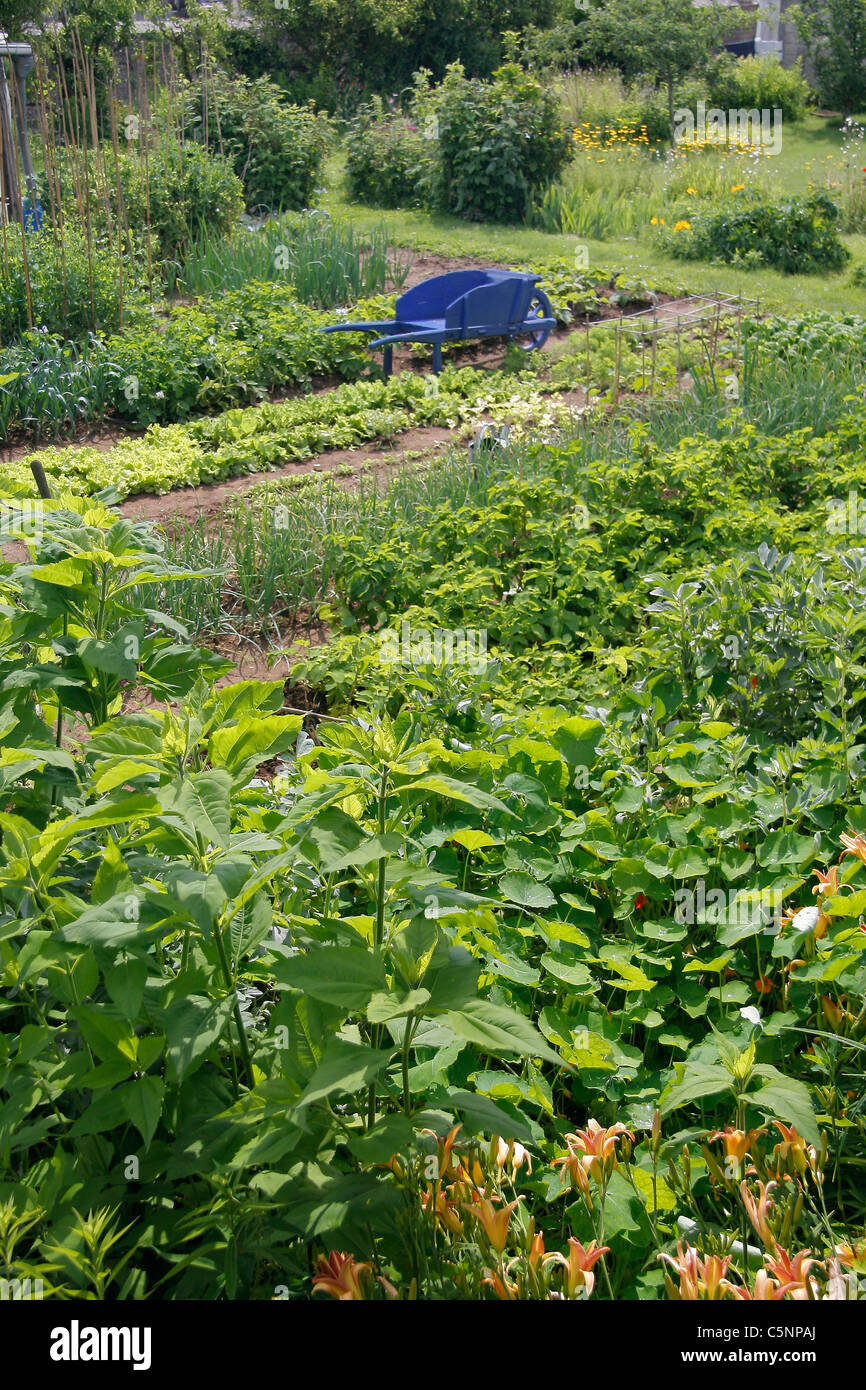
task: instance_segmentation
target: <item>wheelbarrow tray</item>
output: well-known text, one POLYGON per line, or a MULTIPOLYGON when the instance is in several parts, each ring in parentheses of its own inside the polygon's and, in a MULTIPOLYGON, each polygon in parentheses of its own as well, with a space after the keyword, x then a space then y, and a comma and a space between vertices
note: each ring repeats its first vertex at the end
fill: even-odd
POLYGON ((391 374, 393 344, 403 342, 431 343, 434 348, 434 372, 441 371, 441 346, 443 342, 506 336, 512 338, 521 334, 533 334, 533 346, 541 346, 556 323, 544 293, 536 289, 540 276, 492 268, 453 272, 432 278, 412 288, 397 300, 395 319, 388 321, 343 322, 325 327, 323 332, 360 331, 379 334, 370 345, 384 348, 384 366, 386 374, 391 374), (540 315, 527 315, 533 299, 538 300, 544 312, 540 315))

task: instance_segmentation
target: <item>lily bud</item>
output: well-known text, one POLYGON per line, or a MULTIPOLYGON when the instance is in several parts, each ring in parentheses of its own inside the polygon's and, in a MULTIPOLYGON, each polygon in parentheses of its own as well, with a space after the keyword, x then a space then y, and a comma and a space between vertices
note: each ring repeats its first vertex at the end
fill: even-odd
POLYGON ((657 1155, 659 1151, 661 1138, 661 1118, 660 1109, 656 1108, 653 1115, 651 1131, 651 1144, 652 1152, 657 1155))

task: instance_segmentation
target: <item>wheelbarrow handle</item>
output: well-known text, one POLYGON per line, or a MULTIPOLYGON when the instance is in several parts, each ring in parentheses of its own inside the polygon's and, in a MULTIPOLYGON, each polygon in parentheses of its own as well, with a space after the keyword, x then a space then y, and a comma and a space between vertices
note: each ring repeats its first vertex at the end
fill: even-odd
POLYGON ((325 326, 319 330, 325 333, 331 333, 341 331, 376 332, 382 332, 398 326, 395 321, 364 321, 362 322, 342 322, 325 326))

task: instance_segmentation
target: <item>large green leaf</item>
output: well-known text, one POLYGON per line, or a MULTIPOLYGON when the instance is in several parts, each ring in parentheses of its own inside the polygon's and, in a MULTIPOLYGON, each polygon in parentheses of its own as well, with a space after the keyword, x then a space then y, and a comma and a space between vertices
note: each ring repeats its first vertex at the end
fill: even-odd
POLYGON ((129 1082, 122 1088, 122 1097, 124 1110, 141 1135, 146 1149, 149 1148, 161 1114, 164 1095, 164 1085, 161 1079, 155 1076, 146 1075, 129 1082))
POLYGON ((223 768, 195 774, 160 789, 159 800, 164 812, 181 826, 186 835, 193 838, 198 836, 222 849, 228 848, 231 829, 231 803, 232 778, 223 768))
POLYGON ((298 1108, 306 1107, 336 1092, 352 1094, 369 1084, 387 1067, 393 1054, 390 1050, 378 1049, 335 1037, 327 1046, 321 1061, 300 1098, 298 1108))
POLYGON ((731 1077, 724 1067, 692 1063, 685 1073, 681 1082, 672 1086, 660 1103, 660 1109, 663 1116, 694 1100, 700 1099, 706 1096, 719 1094, 731 1088, 731 1077))
POLYGON ((498 1135, 505 1139, 515 1139, 528 1144, 532 1139, 532 1132, 524 1121, 486 1097, 465 1089, 451 1089, 448 1095, 447 1105, 454 1109, 456 1115, 462 1122, 467 1133, 474 1134, 498 1135))
POLYGON ((323 1002, 338 1005, 346 1011, 365 1009, 374 995, 386 991, 386 980, 381 956, 362 947, 346 946, 321 946, 307 953, 274 958, 273 975, 276 984, 298 990, 323 1002))
POLYGON ((302 723, 301 717, 293 715, 255 715, 242 716, 236 724, 214 730, 210 737, 209 747, 211 764, 215 767, 226 767, 236 780, 246 775, 254 768, 277 754, 292 748, 302 723))
POLYGON ((749 1104, 757 1107, 766 1115, 794 1125, 798 1131, 807 1141, 816 1145, 820 1144, 820 1136, 809 1090, 805 1084, 784 1074, 776 1068, 767 1064, 758 1064, 754 1069, 753 1074, 766 1079, 759 1089, 748 1093, 749 1104))
POLYGON ((178 1085, 202 1064, 209 1049, 218 1042, 232 1013, 233 996, 215 1000, 202 996, 193 995, 176 1000, 160 1013, 159 1021, 166 1035, 168 1045, 167 1050, 172 1081, 178 1085))
POLYGON ((570 766, 590 766, 595 760, 595 750, 603 735, 603 725, 599 720, 575 716, 562 723, 553 735, 553 742, 570 766))
POLYGON ((519 906, 539 911, 553 906, 556 900, 554 894, 544 885, 525 873, 513 872, 504 874, 499 885, 503 898, 519 906))
POLYGON ((512 1010, 485 1000, 470 1000, 459 1009, 447 1011, 445 1021, 455 1034, 464 1038, 482 1051, 496 1055, 519 1055, 541 1058, 560 1066, 565 1066, 564 1060, 550 1048, 530 1020, 512 1010))

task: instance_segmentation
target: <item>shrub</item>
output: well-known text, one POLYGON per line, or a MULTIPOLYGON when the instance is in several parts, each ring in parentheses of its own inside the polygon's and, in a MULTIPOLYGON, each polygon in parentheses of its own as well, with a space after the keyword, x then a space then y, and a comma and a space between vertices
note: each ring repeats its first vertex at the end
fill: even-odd
POLYGON ((770 55, 739 58, 725 52, 712 64, 705 79, 684 84, 678 91, 677 100, 681 105, 694 108, 698 100, 704 100, 708 105, 726 110, 735 109, 781 110, 783 121, 798 122, 805 116, 810 96, 810 88, 799 61, 791 68, 784 68, 778 60, 770 55))
MULTIPOLYGON (((163 137, 160 144, 149 150, 146 165, 141 150, 121 150, 117 165, 123 208, 123 222, 132 235, 135 245, 143 250, 150 229, 152 259, 173 261, 183 254, 190 240, 204 228, 219 235, 232 230, 243 208, 243 185, 221 154, 206 151, 199 145, 163 137)), ((107 145, 98 153, 87 151, 87 179, 61 155, 59 173, 61 203, 67 223, 89 220, 92 229, 105 236, 116 232, 118 207, 113 150, 107 145)), ((42 205, 50 207, 49 190, 43 177, 42 205)))
POLYGON ((795 198, 767 201, 755 195, 706 212, 693 213, 659 229, 659 234, 672 254, 681 259, 699 259, 749 267, 768 266, 789 273, 806 274, 826 270, 839 270, 850 258, 850 253, 840 240, 837 228, 839 210, 826 194, 815 192, 805 199, 795 198))
POLYGON ((380 98, 376 97, 360 108, 354 120, 348 124, 346 145, 347 153, 346 178, 348 195, 352 200, 387 207, 416 204, 422 200, 419 175, 435 156, 435 143, 426 138, 415 122, 399 113, 386 111, 380 98))
POLYGON ((533 196, 555 178, 568 159, 571 147, 570 137, 563 129, 554 93, 511 63, 497 70, 489 83, 466 79, 461 63, 454 63, 432 97, 439 134, 439 172, 435 193, 441 206, 471 220, 520 221, 527 215, 533 196))
POLYGON ((274 210, 297 209, 310 205, 330 136, 329 118, 310 107, 300 107, 287 103, 280 89, 264 76, 254 81, 217 74, 213 86, 216 110, 210 104, 205 119, 200 88, 189 88, 185 94, 186 124, 191 135, 212 150, 224 149, 242 183, 247 208, 274 210))
POLYGON ((122 189, 130 226, 142 236, 149 222, 151 235, 162 259, 173 260, 184 254, 193 236, 203 228, 216 235, 225 235, 232 229, 243 209, 243 185, 227 161, 218 154, 192 144, 181 145, 169 140, 151 154, 146 169, 139 157, 126 155, 121 161, 122 189))
MULTIPOLYGON (((5 341, 27 331, 31 325, 28 321, 27 278, 29 283, 33 325, 72 339, 84 339, 89 331, 114 331, 122 320, 116 248, 95 240, 89 249, 84 235, 68 224, 64 228, 63 247, 51 229, 28 235, 26 244, 27 272, 20 238, 8 236, 5 258, 0 264, 0 334, 5 341)), ((127 266, 125 273, 127 292, 130 284, 130 272, 127 266)))

